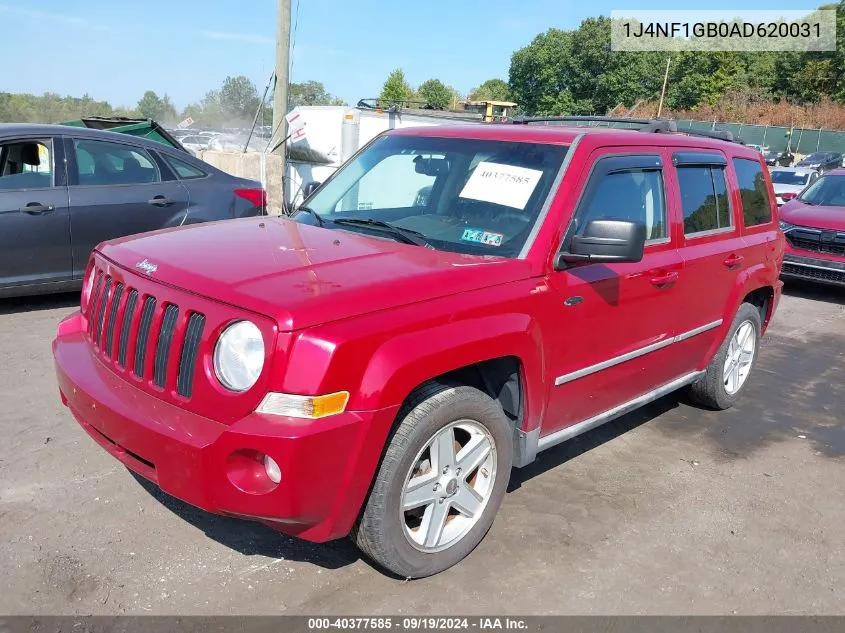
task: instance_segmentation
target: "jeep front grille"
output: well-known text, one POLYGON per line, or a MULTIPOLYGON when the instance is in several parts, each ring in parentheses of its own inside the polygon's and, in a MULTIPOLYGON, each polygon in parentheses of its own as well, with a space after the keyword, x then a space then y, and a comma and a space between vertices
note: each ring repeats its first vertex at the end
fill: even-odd
POLYGON ((154 296, 115 280, 103 270, 96 270, 97 278, 87 308, 89 323, 88 330, 93 346, 124 370, 131 361, 132 373, 138 378, 152 381, 157 388, 164 389, 168 383, 168 368, 175 368, 178 372, 175 381, 176 393, 188 399, 192 394, 199 350, 206 319, 205 315, 188 309, 185 319, 179 320, 184 310, 174 303, 164 302, 158 311, 159 300, 154 296), (147 362, 152 354, 152 363, 147 362))

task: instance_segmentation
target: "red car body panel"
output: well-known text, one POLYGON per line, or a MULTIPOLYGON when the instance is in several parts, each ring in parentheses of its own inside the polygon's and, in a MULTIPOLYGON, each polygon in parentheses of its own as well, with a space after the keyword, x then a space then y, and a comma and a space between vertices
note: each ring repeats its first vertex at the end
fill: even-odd
MULTIPOLYGON (((723 340, 741 301, 760 288, 771 293, 764 328, 776 308, 782 284, 778 280, 784 247, 771 192, 772 222, 743 228, 741 203, 730 158, 738 155, 764 164, 758 152, 738 145, 687 136, 532 126, 479 126, 401 129, 390 134, 509 140, 570 145, 566 168, 525 258, 467 256, 270 218, 203 225, 111 241, 98 247, 92 260, 96 276, 138 291, 138 302, 155 297, 148 355, 141 378, 135 375, 133 351, 120 363, 121 328, 129 293, 124 291, 117 302, 97 289, 83 299, 82 311, 62 322, 53 346, 61 397, 88 434, 120 461, 170 494, 209 511, 257 519, 285 532, 319 542, 348 534, 359 514, 401 404, 417 386, 439 375, 491 359, 510 357, 518 362, 522 394, 519 436, 544 437, 632 399, 683 374, 704 369, 723 340), (585 266, 556 272, 551 264, 596 158, 613 153, 659 153, 665 169, 665 193, 672 239, 647 246, 642 262, 585 266), (728 232, 685 239, 678 183, 671 166, 673 152, 699 149, 725 153, 735 223, 728 232), (215 379, 211 358, 217 337, 228 324, 246 317, 265 335, 266 360, 260 380, 243 394, 228 393, 215 379), (345 413, 312 421, 255 412, 267 392, 313 395, 349 391, 350 397, 345 413), (205 316, 191 396, 179 394, 180 351, 195 312, 205 316), (180 308, 161 387, 153 380, 155 348, 169 304, 180 308), (281 467, 282 483, 272 487, 257 474, 255 455, 269 454, 281 467), (569 382, 561 378, 651 345, 658 349, 569 382), (143 259, 157 263, 154 275, 135 268, 143 259), (566 302, 575 296, 580 300, 576 310, 566 302)), ((134 342, 137 322, 126 333, 134 342)))

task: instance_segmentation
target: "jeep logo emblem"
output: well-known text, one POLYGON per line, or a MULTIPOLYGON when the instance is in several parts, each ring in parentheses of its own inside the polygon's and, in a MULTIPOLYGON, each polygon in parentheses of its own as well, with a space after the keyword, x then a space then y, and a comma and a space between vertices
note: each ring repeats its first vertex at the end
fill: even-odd
POLYGON ((141 270, 147 274, 152 275, 157 269, 157 264, 149 262, 146 258, 136 264, 135 267, 141 270))

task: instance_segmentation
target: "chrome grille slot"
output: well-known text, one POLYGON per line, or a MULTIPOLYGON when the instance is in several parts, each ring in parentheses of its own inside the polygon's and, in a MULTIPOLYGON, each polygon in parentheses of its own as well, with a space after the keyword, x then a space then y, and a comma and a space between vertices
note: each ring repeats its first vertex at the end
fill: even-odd
POLYGON ((168 304, 165 308, 161 328, 159 332, 154 361, 153 383, 159 387, 164 387, 166 380, 166 373, 170 348, 173 340, 174 330, 179 312, 178 307, 172 304, 168 304))
POLYGON ((97 280, 89 302, 88 311, 89 320, 88 321, 88 331, 89 335, 93 335, 96 316, 94 312, 96 307, 98 304, 98 299, 102 284, 104 275, 102 272, 98 272, 97 276, 97 280))
POLYGON ((103 347, 106 354, 111 357, 112 353, 115 323, 117 316, 120 303, 124 289, 124 285, 118 282, 115 286, 110 308, 109 315, 106 327, 105 340, 103 347))
POLYGON ((135 351, 134 374, 140 377, 144 377, 144 370, 148 341, 154 313, 156 305, 156 298, 149 296, 144 300, 136 343, 135 351))
POLYGON ((124 368, 126 365, 130 330, 134 320, 135 310, 138 294, 138 290, 132 289, 129 293, 124 313, 123 320, 121 327, 118 348, 118 364, 124 368))
POLYGON ((201 341, 206 319, 204 315, 197 313, 191 313, 181 351, 177 383, 177 394, 189 398, 192 394, 194 374, 200 342, 201 341))
POLYGON ((100 298, 98 304, 96 319, 96 327, 94 337, 94 342, 97 347, 101 346, 101 337, 107 302, 108 300, 112 284, 112 280, 110 276, 106 276, 105 284, 100 298))

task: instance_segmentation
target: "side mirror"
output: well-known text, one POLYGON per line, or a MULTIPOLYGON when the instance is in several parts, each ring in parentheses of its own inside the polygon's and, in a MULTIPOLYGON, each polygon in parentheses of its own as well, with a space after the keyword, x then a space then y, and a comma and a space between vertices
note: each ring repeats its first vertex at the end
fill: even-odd
POLYGON ((570 264, 583 262, 598 263, 638 262, 642 260, 646 237, 646 228, 644 224, 625 220, 608 220, 593 220, 588 223, 582 235, 574 235, 571 239, 568 252, 557 253, 554 264, 555 271, 565 269, 570 264))
POLYGON ((303 194, 304 198, 308 198, 314 191, 320 187, 322 183, 317 181, 310 181, 303 186, 303 194))

